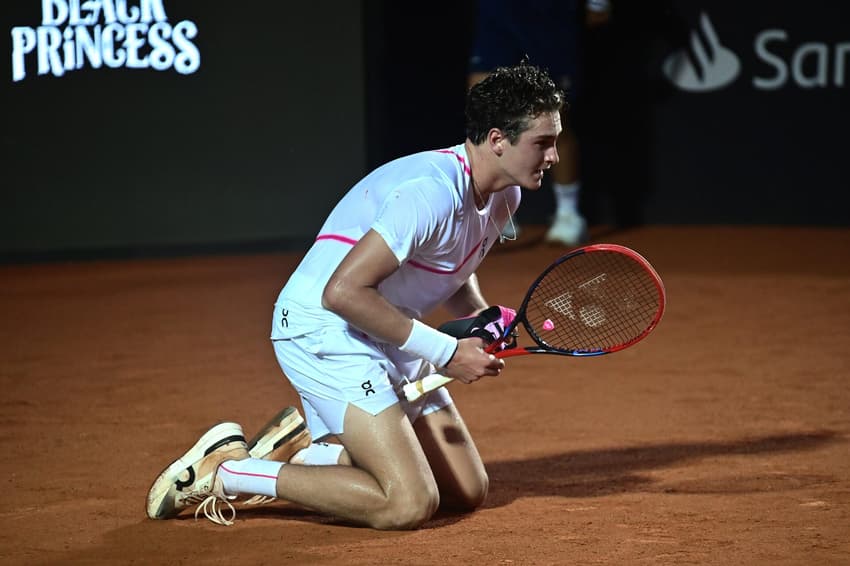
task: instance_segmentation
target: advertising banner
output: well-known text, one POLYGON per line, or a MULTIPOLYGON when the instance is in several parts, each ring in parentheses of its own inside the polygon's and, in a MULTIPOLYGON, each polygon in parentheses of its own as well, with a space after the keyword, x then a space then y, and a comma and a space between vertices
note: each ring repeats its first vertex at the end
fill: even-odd
POLYGON ((365 158, 361 12, 359 4, 341 0, 313 5, 266 1, 247 4, 188 0, 16 0, 4 3, 1 20, 7 38, 0 68, 3 95, 2 202, 0 209, 0 253, 10 256, 56 250, 154 250, 162 247, 237 246, 241 243, 307 241, 343 190, 363 174, 365 158), (333 143, 344 136, 346 151, 334 151, 333 143))

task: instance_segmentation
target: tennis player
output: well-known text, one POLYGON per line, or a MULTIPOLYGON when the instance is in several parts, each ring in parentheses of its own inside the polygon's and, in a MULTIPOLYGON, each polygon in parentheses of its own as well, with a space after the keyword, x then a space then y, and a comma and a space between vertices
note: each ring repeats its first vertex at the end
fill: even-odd
POLYGON ((355 185, 331 212, 310 249, 279 294, 274 311, 271 339, 281 368, 302 399, 307 428, 316 442, 334 438, 334 444, 312 442, 299 413, 290 407, 277 416, 248 444, 238 423, 219 423, 157 477, 148 495, 147 514, 154 519, 168 519, 193 506, 216 523, 231 524, 236 513, 231 501, 252 496, 280 498, 345 521, 380 529, 411 529, 424 524, 440 506, 469 511, 483 504, 488 490, 488 477, 471 435, 445 387, 410 404, 400 392, 404 384, 437 372, 467 383, 502 372, 504 362, 485 352, 482 337, 452 337, 420 321, 440 304, 457 317, 474 316, 488 307, 474 273, 520 204, 520 188, 538 190, 545 172, 558 162, 556 143, 561 130, 560 113, 565 96, 545 71, 527 63, 498 69, 470 89, 466 100, 466 143, 403 157, 377 168, 355 185))

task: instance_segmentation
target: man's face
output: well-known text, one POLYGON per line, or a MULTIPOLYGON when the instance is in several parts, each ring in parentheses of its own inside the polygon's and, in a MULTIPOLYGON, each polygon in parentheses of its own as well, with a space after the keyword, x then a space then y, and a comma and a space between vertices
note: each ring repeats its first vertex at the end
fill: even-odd
POLYGON ((521 133, 515 144, 505 143, 503 147, 503 152, 500 160, 504 171, 516 184, 528 189, 536 190, 541 187, 544 171, 557 163, 559 159, 556 148, 556 141, 562 130, 560 114, 556 112, 542 114, 533 120, 529 128, 521 133))

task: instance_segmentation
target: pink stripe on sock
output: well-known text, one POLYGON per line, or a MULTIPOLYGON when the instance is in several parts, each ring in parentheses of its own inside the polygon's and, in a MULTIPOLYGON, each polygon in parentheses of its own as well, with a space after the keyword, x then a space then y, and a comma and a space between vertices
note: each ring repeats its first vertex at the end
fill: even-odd
POLYGON ((224 464, 220 464, 220 468, 229 473, 234 475, 241 476, 254 477, 277 480, 277 475, 260 474, 243 472, 233 470, 229 468, 224 464))

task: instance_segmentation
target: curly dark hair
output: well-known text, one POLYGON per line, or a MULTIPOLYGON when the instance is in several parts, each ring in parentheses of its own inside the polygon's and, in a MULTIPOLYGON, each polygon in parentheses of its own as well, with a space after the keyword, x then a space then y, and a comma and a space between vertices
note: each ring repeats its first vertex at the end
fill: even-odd
POLYGON ((490 129, 499 128, 513 145, 522 133, 529 127, 529 122, 541 114, 547 112, 560 111, 565 103, 565 96, 546 72, 524 60, 517 65, 497 68, 483 80, 472 87, 468 92, 465 111, 466 119, 466 135, 473 143, 478 144, 485 140, 490 129))

